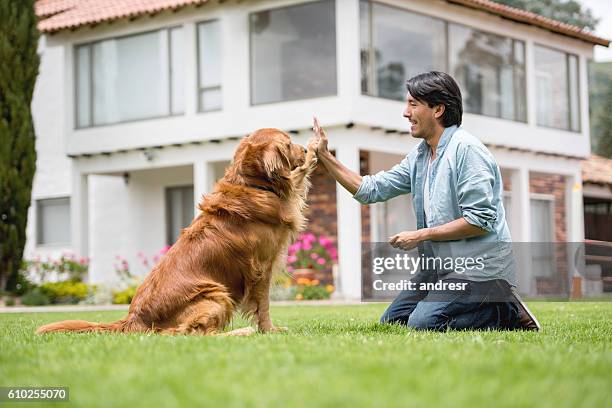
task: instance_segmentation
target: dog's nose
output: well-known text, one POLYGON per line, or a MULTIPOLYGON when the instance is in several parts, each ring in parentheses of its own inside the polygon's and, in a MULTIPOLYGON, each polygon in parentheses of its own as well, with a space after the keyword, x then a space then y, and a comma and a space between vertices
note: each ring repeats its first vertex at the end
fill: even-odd
POLYGON ((307 148, 305 147, 303 147, 304 153, 307 153, 307 148))

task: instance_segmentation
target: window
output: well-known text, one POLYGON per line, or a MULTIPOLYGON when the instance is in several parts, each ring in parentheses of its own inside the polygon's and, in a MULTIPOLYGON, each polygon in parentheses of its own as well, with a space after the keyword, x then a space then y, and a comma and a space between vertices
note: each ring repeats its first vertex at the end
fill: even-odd
POLYGON ((337 90, 336 71, 335 1, 326 0, 254 13, 250 15, 251 67, 251 104, 259 104, 335 95, 337 90))
POLYGON ((219 22, 215 20, 198 24, 198 100, 199 112, 212 111, 221 109, 222 105, 221 90, 221 40, 220 35, 219 22))
POLYGON ((554 203, 553 199, 543 198, 530 198, 531 214, 531 239, 532 243, 531 250, 533 272, 535 277, 552 277, 555 269, 554 219, 554 203))
POLYGON ((444 21, 405 11, 397 8, 362 0, 360 4, 360 14, 361 70, 361 88, 363 94, 397 100, 404 100, 406 96, 405 81, 418 74, 433 70, 445 71, 446 61, 446 37, 444 21))
POLYGON ((37 245, 70 245, 71 241, 71 233, 70 200, 67 196, 63 198, 58 198, 37 200, 36 205, 37 217, 37 245))
POLYGON ((166 189, 167 237, 167 244, 170 245, 174 244, 178 238, 182 229, 190 225, 194 217, 194 191, 193 186, 184 186, 182 187, 171 187, 166 189))
POLYGON ((536 45, 535 50, 535 72, 537 119, 537 125, 576 131, 580 131, 578 68, 578 60, 576 56, 559 51, 536 45))
POLYGON ((462 91, 464 106, 466 112, 526 122, 525 46, 523 42, 483 32, 455 24, 449 24, 449 54, 450 72, 457 81, 462 91))
POLYGON ((78 128, 184 113, 184 88, 183 75, 184 67, 183 32, 182 28, 173 28, 80 45, 75 48, 76 94, 76 124, 78 128))

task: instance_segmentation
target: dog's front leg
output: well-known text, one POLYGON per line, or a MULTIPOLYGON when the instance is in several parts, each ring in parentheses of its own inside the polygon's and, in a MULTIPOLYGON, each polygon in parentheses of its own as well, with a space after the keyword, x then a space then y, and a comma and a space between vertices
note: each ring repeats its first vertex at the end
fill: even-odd
POLYGON ((308 178, 310 175, 316 168, 318 161, 315 150, 316 149, 317 141, 314 137, 309 142, 304 164, 291 172, 291 181, 294 187, 294 189, 300 196, 305 198, 308 192, 310 185, 308 178))

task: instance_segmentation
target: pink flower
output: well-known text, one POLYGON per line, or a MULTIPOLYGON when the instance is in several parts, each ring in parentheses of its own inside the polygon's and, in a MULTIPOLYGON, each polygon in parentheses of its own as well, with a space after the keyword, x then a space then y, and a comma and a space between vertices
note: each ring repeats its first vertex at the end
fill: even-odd
POLYGON ((291 266, 287 266, 287 271, 289 272, 291 272, 295 269, 291 266))
POLYGON ((316 259, 318 256, 317 254, 313 252, 313 253, 310 254, 310 256, 312 259, 316 259))
POLYGON ((312 249, 312 246, 310 242, 306 242, 303 247, 304 250, 308 251, 312 249))
POLYGON ((327 261, 323 258, 319 258, 317 261, 318 264, 320 265, 324 265, 326 262, 327 261))

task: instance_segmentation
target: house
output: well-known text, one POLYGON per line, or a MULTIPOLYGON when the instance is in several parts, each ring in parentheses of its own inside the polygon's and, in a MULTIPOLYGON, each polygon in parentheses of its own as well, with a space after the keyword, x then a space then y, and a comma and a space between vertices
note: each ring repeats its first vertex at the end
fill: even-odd
POLYGON ((587 159, 583 161, 582 167, 584 206, 584 217, 586 246, 585 251, 586 265, 584 277, 584 281, 581 286, 582 292, 586 295, 600 296, 605 293, 612 292, 612 160, 593 154, 587 159))
MULTIPOLYGON (((584 240, 581 161, 590 155, 587 79, 587 63, 596 44, 607 46, 610 42, 572 26, 485 0, 174 0, 39 0, 36 5, 39 21, 41 66, 33 103, 38 156, 25 256, 56 254, 66 250, 91 259, 89 280, 96 283, 114 279, 113 263, 117 254, 127 258, 138 272, 145 273, 137 253, 151 254, 171 243, 195 214, 197 203, 223 173, 240 138, 259 127, 277 127, 290 132, 295 140, 304 144, 311 135, 312 116, 316 114, 327 131, 334 154, 351 169, 367 174, 389 169, 416 145, 402 116, 405 78, 432 69, 450 72, 461 85, 465 105, 464 126, 487 145, 500 165, 506 186, 506 208, 514 242, 580 242, 584 240)), ((347 299, 361 296, 362 242, 386 241, 390 234, 416 226, 409 198, 401 197, 365 208, 319 170, 310 198, 310 231, 329 236, 339 249, 337 291, 347 299)), ((520 267, 519 290, 527 294, 568 292, 570 271, 550 268, 543 272, 529 262, 520 267)))

